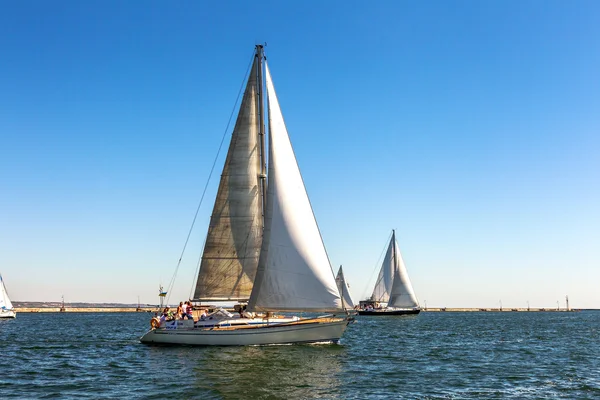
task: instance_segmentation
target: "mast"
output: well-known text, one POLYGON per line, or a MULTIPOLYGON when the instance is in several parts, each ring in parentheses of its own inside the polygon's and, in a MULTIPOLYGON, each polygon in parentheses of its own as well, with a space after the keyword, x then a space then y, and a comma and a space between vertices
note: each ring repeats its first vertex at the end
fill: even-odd
POLYGON ((258 134, 260 145, 260 176, 259 174, 261 185, 262 209, 263 223, 266 209, 266 193, 267 189, 266 180, 266 167, 265 138, 264 106, 263 86, 263 71, 264 49, 263 45, 256 45, 257 69, 257 94, 258 116, 259 120, 258 125, 258 134))

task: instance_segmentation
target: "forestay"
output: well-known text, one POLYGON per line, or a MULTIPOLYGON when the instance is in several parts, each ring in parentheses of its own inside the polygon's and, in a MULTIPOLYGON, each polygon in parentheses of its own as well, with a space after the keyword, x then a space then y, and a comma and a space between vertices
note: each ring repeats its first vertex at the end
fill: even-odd
POLYGON ((259 124, 257 91, 258 87, 258 70, 260 63, 255 58, 232 136, 221 178, 207 236, 194 295, 196 301, 221 300, 247 300, 250 295, 255 277, 260 252, 262 232, 262 204, 260 184, 260 147, 258 137, 259 124))
POLYGON ((248 310, 277 311, 309 311, 332 312, 343 310, 338 289, 299 170, 281 112, 268 67, 266 67, 266 81, 268 100, 269 130, 269 158, 265 224, 263 241, 255 283, 248 306, 248 310))

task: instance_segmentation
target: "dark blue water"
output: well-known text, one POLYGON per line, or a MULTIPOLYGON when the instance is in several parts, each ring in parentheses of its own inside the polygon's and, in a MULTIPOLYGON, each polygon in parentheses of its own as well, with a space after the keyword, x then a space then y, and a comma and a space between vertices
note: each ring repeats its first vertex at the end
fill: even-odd
POLYGON ((349 327, 340 345, 302 345, 224 348, 153 347, 140 344, 138 339, 150 324, 148 314, 139 313, 105 314, 83 313, 57 313, 19 314, 16 320, 0 321, 0 398, 67 398, 278 399, 394 399, 398 398, 439 399, 600 399, 600 312, 574 312, 436 313, 430 312, 414 317, 357 317, 357 322, 349 327))

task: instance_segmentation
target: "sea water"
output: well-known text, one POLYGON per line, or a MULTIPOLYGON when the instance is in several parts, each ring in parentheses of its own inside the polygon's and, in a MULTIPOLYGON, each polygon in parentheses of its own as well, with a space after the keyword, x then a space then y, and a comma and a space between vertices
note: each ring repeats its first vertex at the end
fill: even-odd
POLYGON ((356 322, 350 325, 339 344, 233 347, 179 347, 149 346, 139 343, 139 338, 149 327, 149 313, 19 313, 16 319, 0 321, 0 398, 65 399, 122 399, 379 399, 600 399, 600 311, 577 312, 424 312, 417 316, 378 317, 358 316, 356 322))

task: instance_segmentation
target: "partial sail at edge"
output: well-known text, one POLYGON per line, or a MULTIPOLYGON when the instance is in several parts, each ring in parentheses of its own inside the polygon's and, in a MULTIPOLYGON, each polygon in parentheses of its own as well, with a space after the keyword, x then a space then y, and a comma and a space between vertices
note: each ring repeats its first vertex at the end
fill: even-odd
POLYGON ((255 58, 244 94, 223 170, 205 244, 194 296, 195 301, 226 300, 247 300, 252 290, 259 258, 262 239, 262 228, 263 224, 260 182, 260 146, 258 138, 259 123, 257 91, 259 83, 257 71, 260 64, 255 58))
POLYGON ((265 223, 263 243, 254 288, 247 308, 252 311, 342 311, 342 304, 336 283, 302 179, 281 112, 268 67, 266 67, 266 81, 269 111, 269 160, 265 223))

